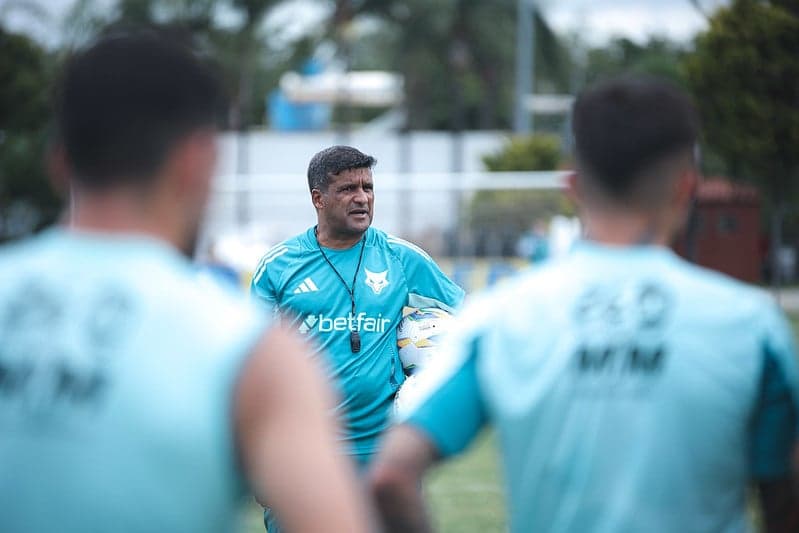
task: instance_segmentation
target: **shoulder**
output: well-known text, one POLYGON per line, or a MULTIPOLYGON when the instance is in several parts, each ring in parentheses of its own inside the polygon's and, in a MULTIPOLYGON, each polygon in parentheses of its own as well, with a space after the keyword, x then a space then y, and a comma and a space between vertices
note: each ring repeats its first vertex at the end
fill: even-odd
POLYGON ((521 307, 521 302, 538 308, 545 303, 562 301, 574 286, 577 280, 577 274, 572 263, 567 256, 548 260, 535 265, 525 266, 508 276, 501 279, 495 284, 479 293, 484 305, 491 304, 492 308, 496 309, 507 306, 507 301, 514 301, 518 303, 517 307, 521 307))
POLYGON ((141 312, 140 337, 150 344, 154 339, 176 351, 175 357, 180 361, 190 361, 198 376, 204 375, 227 388, 233 386, 243 361, 250 356, 259 339, 275 324, 272 317, 240 290, 222 283, 187 264, 185 268, 165 267, 162 280, 170 280, 170 284, 161 284, 158 292, 144 288, 139 293, 142 297, 139 302, 147 307, 141 312))
POLYGON ((8 302, 24 304, 35 297, 34 292, 38 293, 45 286, 47 294, 54 294, 61 291, 61 260, 53 254, 54 246, 42 244, 41 237, 35 236, 26 239, 13 241, 0 246, 0 277, 3 281, 0 285, 0 316, 4 313, 10 317, 9 310, 3 308, 8 302))
POLYGON ((309 250, 309 245, 307 241, 307 235, 304 233, 283 241, 273 246, 264 253, 253 272, 252 282, 256 283, 270 271, 277 271, 282 270, 293 264, 305 254, 309 250))
POLYGON ((43 253, 52 248, 54 244, 52 236, 47 234, 41 234, 10 242, 0 246, 0 269, 9 266, 17 268, 17 264, 21 261, 34 261, 43 253))
POLYGON ((474 332, 489 332, 509 334, 529 335, 533 325, 548 323, 564 312, 565 304, 579 288, 576 284, 576 276, 568 257, 548 260, 538 265, 526 267, 488 287, 469 295, 459 315, 459 322, 463 323, 465 328, 474 332))
POLYGON ((678 311, 682 319, 710 335, 718 335, 721 341, 733 346, 756 345, 762 347, 777 346, 780 351, 793 353, 793 331, 776 299, 766 289, 740 281, 725 274, 693 264, 675 255, 660 277, 673 288, 678 311))
POLYGON ((389 250, 389 251, 403 262, 412 261, 417 261, 434 262, 429 254, 416 244, 376 229, 374 229, 374 237, 377 242, 389 250))
POLYGON ((713 307, 731 314, 736 312, 750 316, 754 323, 760 322, 760 319, 774 312, 780 312, 777 304, 773 297, 763 288, 748 284, 722 273, 689 263, 681 258, 676 258, 681 267, 675 272, 681 285, 684 289, 684 293, 697 303, 701 302, 703 307, 713 307))
POLYGON ((235 323, 242 319, 261 320, 261 310, 256 306, 236 287, 227 284, 202 271, 198 271, 183 277, 183 289, 187 301, 195 301, 206 311, 213 314, 213 321, 222 320, 228 321, 225 316, 231 317, 230 323, 235 323))
POLYGON ((220 281, 203 271, 187 266, 186 268, 174 269, 167 275, 171 278, 171 283, 162 286, 162 291, 168 291, 169 298, 159 298, 157 302, 161 302, 160 312, 164 313, 164 323, 168 322, 168 316, 180 316, 183 323, 191 326, 195 336, 209 346, 220 345, 230 342, 236 343, 238 338, 246 344, 262 331, 269 321, 269 317, 260 307, 237 288, 220 281))
POLYGON ((488 326, 494 322, 505 323, 512 313, 508 314, 509 308, 514 306, 509 306, 507 302, 518 302, 520 295, 532 292, 538 288, 548 286, 542 279, 543 270, 537 269, 518 273, 502 280, 494 285, 470 295, 459 317, 462 322, 469 327, 488 326))

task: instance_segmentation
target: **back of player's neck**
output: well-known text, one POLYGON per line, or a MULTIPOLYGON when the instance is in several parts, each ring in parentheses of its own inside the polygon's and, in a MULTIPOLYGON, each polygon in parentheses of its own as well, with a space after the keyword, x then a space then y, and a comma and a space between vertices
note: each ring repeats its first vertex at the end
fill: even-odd
POLYGON ((345 250, 353 247, 361 240, 364 234, 336 234, 329 231, 321 226, 317 226, 316 238, 320 246, 331 249, 345 250))
POLYGON ((64 218, 64 226, 71 230, 92 233, 121 234, 136 234, 147 235, 167 242, 177 246, 179 240, 176 236, 179 232, 168 219, 160 215, 154 207, 125 196, 109 194, 110 195, 96 195, 78 196, 69 213, 64 218))
POLYGON ((584 217, 584 237, 588 240, 611 246, 630 246, 649 245, 666 246, 670 241, 670 232, 664 223, 651 215, 642 213, 626 213, 622 215, 604 214, 584 217))

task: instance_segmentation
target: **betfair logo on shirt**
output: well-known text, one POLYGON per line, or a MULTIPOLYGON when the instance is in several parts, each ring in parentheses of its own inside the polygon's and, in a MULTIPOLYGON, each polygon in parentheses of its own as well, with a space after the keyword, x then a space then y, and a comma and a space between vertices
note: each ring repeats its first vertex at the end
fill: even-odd
POLYGON ((299 326, 299 332, 304 334, 316 328, 319 333, 325 333, 356 330, 358 331, 383 333, 391 323, 391 319, 383 318, 380 313, 375 317, 368 316, 365 312, 361 312, 356 315, 350 313, 346 316, 336 317, 329 317, 322 314, 312 314, 307 316, 299 326))
POLYGON ((311 329, 315 326, 318 321, 317 315, 308 315, 302 323, 299 328, 299 333, 305 334, 311 329))

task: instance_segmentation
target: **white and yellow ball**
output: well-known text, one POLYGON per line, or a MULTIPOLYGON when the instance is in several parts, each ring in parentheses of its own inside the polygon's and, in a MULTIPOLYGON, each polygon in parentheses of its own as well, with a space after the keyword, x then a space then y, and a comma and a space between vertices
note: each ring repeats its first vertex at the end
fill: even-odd
POLYGON ((402 319, 397 330, 397 342, 401 361, 406 374, 410 375, 424 368, 436 353, 442 338, 450 329, 453 321, 452 315, 442 309, 434 308, 421 308, 413 310, 402 319))

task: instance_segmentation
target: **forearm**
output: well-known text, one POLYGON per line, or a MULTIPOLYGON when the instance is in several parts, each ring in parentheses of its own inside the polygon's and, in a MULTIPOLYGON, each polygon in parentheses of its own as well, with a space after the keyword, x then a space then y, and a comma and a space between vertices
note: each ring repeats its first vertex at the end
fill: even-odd
POLYGON ((397 532, 424 533, 432 530, 426 507, 421 491, 422 477, 435 460, 437 454, 430 441, 414 428, 401 424, 389 431, 369 476, 370 488, 386 532, 397 532))
POLYGON ((366 503, 352 467, 337 451, 335 426, 328 413, 335 402, 318 369, 312 365, 306 345, 284 330, 274 327, 246 364, 238 385, 236 401, 237 436, 242 456, 242 462, 256 498, 270 506, 283 526, 289 531, 316 531, 352 533, 369 531, 369 517, 366 503))
POLYGON ((420 483, 416 476, 410 476, 391 467, 384 465, 374 473, 372 480, 372 493, 386 533, 401 533, 405 532, 414 533, 424 533, 432 531, 427 509, 422 496, 420 483))
POLYGON ((796 481, 790 478, 785 478, 777 480, 759 483, 759 492, 766 533, 794 533, 799 530, 799 496, 797 492, 796 481))
MULTIPOLYGON (((285 452, 273 452, 261 462, 260 476, 270 481, 261 494, 261 500, 266 502, 274 511, 281 525, 288 531, 363 532, 372 529, 366 526, 368 513, 365 507, 366 496, 361 490, 352 468, 345 468, 346 460, 310 442, 306 445, 296 439, 284 439, 283 443, 274 443, 281 437, 272 434, 273 447, 285 452)), ((314 435, 306 435, 310 440, 314 435)))

